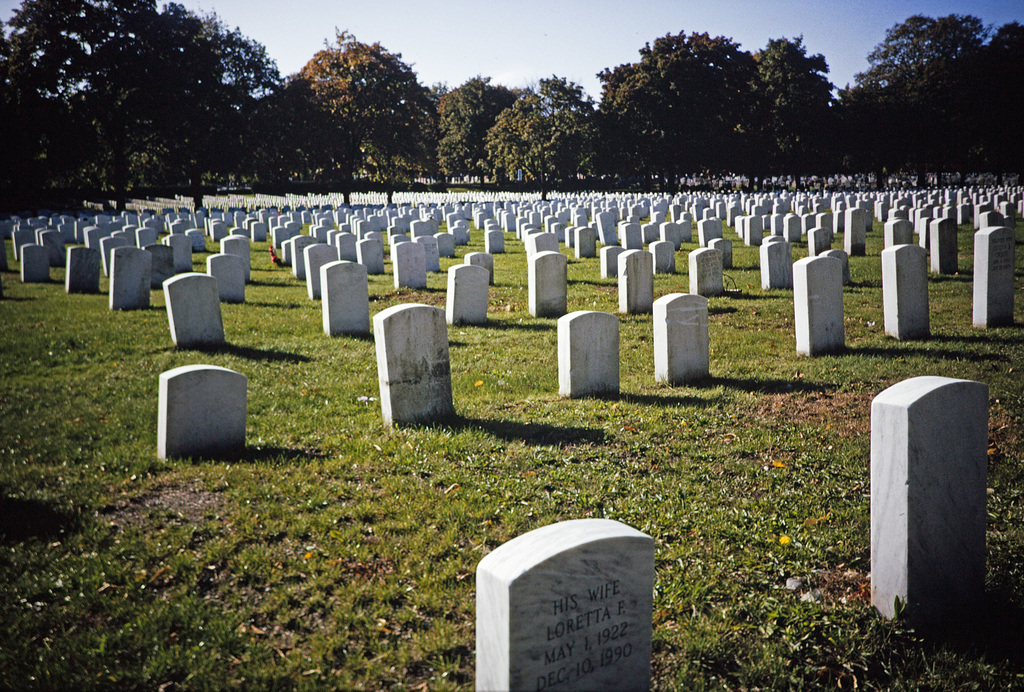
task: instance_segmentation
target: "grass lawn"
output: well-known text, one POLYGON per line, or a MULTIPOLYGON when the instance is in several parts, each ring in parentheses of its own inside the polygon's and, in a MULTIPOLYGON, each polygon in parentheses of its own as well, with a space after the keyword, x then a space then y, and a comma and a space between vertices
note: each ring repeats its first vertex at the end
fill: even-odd
MULTIPOLYGON (((761 291, 756 248, 743 247, 733 232, 734 268, 725 272, 729 296, 710 299, 711 380, 695 386, 667 387, 654 383, 651 316, 620 316, 621 394, 616 398, 570 400, 557 396, 556 320, 529 316, 523 243, 506 235, 506 254, 496 255, 487 326, 448 327, 456 418, 439 425, 387 428, 381 418, 373 339, 325 336, 320 307, 288 270, 271 264, 266 243, 254 243, 252 280, 243 305, 222 305, 227 347, 205 351, 174 348, 160 290, 147 311, 110 312, 105 278, 99 295, 65 295, 62 267, 48 284, 20 284, 9 239, 0 316, 0 688, 220 688, 469 689, 474 681, 474 573, 480 558, 514 536, 556 521, 590 517, 615 518, 654 537, 656 548, 653 674, 658 689, 1024 689, 1024 320, 1024 252, 1017 251, 1016 326, 982 331, 971 326, 973 232, 961 226, 959 274, 930 278, 931 339, 903 343, 884 335, 880 274, 881 226, 876 223, 864 257, 851 257, 852 284, 844 289, 846 352, 814 359, 795 355, 792 290, 761 291), (922 374, 981 380, 990 387, 986 603, 973 621, 929 632, 882 619, 869 604, 869 412, 872 398, 891 384, 922 374), (157 460, 158 376, 173 367, 200 363, 224 366, 248 376, 247 449, 241 459, 157 460)), ((618 311, 616 281, 599 278, 599 259, 569 259, 569 310, 618 311)), ((371 315, 399 303, 445 304, 446 274, 429 274, 427 290, 394 290, 391 275, 370 277, 371 315)), ((688 290, 686 255, 693 241, 677 254, 678 274, 655 276, 655 297, 688 290)), ((483 235, 476 230, 457 255, 483 250, 483 235)), ((206 254, 196 254, 195 269, 205 271, 206 254)), ((807 254, 802 243, 794 245, 794 261, 807 254)))

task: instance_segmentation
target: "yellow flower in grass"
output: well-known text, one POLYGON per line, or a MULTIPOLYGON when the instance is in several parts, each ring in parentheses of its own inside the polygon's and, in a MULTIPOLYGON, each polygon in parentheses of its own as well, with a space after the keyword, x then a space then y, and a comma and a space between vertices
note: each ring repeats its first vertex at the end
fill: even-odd
POLYGON ((791 539, 788 535, 783 535, 778 538, 780 545, 781 545, 785 546, 790 544, 791 543, 791 539))

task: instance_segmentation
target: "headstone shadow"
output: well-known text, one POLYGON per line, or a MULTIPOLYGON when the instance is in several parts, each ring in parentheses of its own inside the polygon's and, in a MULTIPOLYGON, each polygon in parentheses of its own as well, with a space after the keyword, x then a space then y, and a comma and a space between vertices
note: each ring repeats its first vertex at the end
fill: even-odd
POLYGON ((886 358, 905 357, 909 355, 915 355, 944 360, 967 360, 973 362, 994 362, 998 361, 1007 362, 1011 360, 1007 354, 991 354, 969 353, 956 349, 908 347, 902 341, 900 346, 894 346, 890 348, 882 346, 848 346, 842 351, 837 352, 836 355, 860 356, 868 356, 886 358))
POLYGON ((309 362, 313 359, 303 355, 274 349, 264 349, 227 343, 214 346, 207 346, 175 347, 163 350, 180 352, 185 351, 193 351, 212 354, 224 353, 250 360, 274 362, 285 362, 296 364, 309 362))
MULTIPOLYGON (((424 424, 414 424, 410 427, 430 427, 443 426, 458 431, 470 429, 481 430, 501 439, 511 442, 521 442, 527 445, 548 446, 552 445, 557 446, 582 443, 603 444, 606 440, 605 430, 598 428, 588 428, 576 426, 560 426, 531 422, 523 422, 501 419, 484 419, 467 417, 457 414, 432 423, 424 424)), ((613 399, 618 397, 607 397, 613 399)))
POLYGON ((700 386, 708 388, 719 386, 730 389, 736 389, 750 393, 762 394, 795 393, 826 392, 830 388, 826 385, 806 380, 788 380, 757 378, 710 377, 690 386, 700 386))
POLYGON ((983 657, 986 661, 1012 663, 1018 666, 1024 665, 1024 631, 1020 624, 1024 618, 1024 608, 1014 603, 1010 597, 998 592, 987 592, 978 608, 968 616, 939 625, 916 627, 915 632, 923 641, 943 650, 951 650, 962 654, 966 657, 983 657))
POLYGON ((32 538, 45 538, 73 531, 78 527, 80 522, 77 514, 68 509, 58 507, 53 504, 41 500, 0 497, 0 544, 8 544, 20 542, 32 538))

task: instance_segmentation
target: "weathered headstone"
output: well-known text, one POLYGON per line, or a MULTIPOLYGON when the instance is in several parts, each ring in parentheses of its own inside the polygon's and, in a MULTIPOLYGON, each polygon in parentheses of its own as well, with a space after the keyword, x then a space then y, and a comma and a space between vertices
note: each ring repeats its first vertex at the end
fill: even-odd
POLYGON ((528 302, 530 314, 536 317, 559 317, 565 314, 567 309, 567 258, 559 252, 549 251, 541 251, 528 258, 528 302))
POLYGON ((356 247, 357 262, 366 267, 368 274, 376 275, 385 273, 384 257, 383 252, 383 243, 381 239, 377 237, 368 237, 357 242, 356 247))
POLYGON ((848 256, 863 256, 865 252, 866 233, 865 228, 868 217, 865 211, 860 208, 850 208, 845 211, 844 244, 844 249, 848 256))
POLYGON ((164 282, 164 294, 172 341, 180 348, 192 348, 218 345, 224 343, 224 333, 217 282, 215 278, 206 274, 190 272, 178 275, 164 282))
POLYGON ((203 457, 234 456, 244 451, 245 445, 247 402, 247 377, 226 368, 209 365, 187 365, 161 373, 159 381, 158 437, 158 458, 203 457))
MULTIPOLYGON (((454 235, 450 233, 436 233, 433 238, 436 240, 439 257, 451 258, 456 256, 454 235)), ((491 231, 487 233, 492 233, 495 231, 491 231)), ((502 233, 498 231, 499 235, 502 233)))
POLYGON ((883 237, 884 247, 887 248, 897 245, 909 244, 913 243, 914 228, 912 223, 905 219, 894 218, 885 222, 884 226, 883 237))
POLYGON ((930 241, 930 271, 940 274, 954 274, 958 271, 957 228, 955 222, 950 218, 938 218, 932 220, 929 225, 930 241))
POLYGON ((653 269, 654 274, 670 274, 675 273, 675 247, 671 241, 659 241, 661 240, 650 243, 648 252, 652 255, 653 269))
POLYGON ((347 261, 335 261, 323 265, 319 268, 320 284, 322 299, 322 312, 324 333, 330 336, 347 335, 364 335, 370 333, 368 270, 364 264, 347 261))
POLYGON ((465 263, 451 266, 448 270, 446 306, 446 320, 448 324, 485 324, 487 319, 488 291, 491 276, 485 266, 465 263))
POLYGON ((127 247, 131 245, 125 236, 112 235, 101 239, 100 244, 101 255, 103 270, 105 276, 110 276, 111 263, 113 250, 119 247, 127 247))
POLYGON ((411 242, 404 242, 392 245, 392 264, 394 280, 395 289, 405 287, 418 289, 427 287, 426 272, 426 263, 425 249, 422 244, 411 242))
POLYGON ((476 579, 476 687, 477 691, 518 690, 628 691, 649 689, 654 571, 654 543, 651 537, 621 523, 605 519, 577 519, 542 527, 505 543, 484 557, 478 565, 476 579))
POLYGON ((1013 232, 1007 227, 984 228, 975 233, 973 297, 973 326, 982 328, 1009 325, 1014 323, 1014 293, 1015 249, 1013 232))
POLYGON ((600 255, 600 274, 601 278, 618 278, 618 257, 625 251, 621 246, 613 245, 608 245, 601 248, 600 255))
POLYGON ((424 250, 424 264, 426 272, 440 272, 440 266, 437 239, 432 235, 423 235, 413 238, 413 242, 421 245, 424 250))
POLYGON ((708 377, 709 369, 708 301, 705 296, 675 293, 663 296, 653 303, 653 328, 655 380, 675 385, 708 377))
POLYGON ((593 228, 588 226, 583 226, 574 228, 574 243, 575 255, 577 259, 591 258, 596 256, 597 231, 593 228))
POLYGON ((20 274, 22 283, 45 283, 50 281, 50 261, 49 250, 41 245, 30 243, 21 246, 20 252, 21 270, 20 274))
POLYGON ((840 260, 827 257, 809 257, 796 261, 793 266, 796 346, 797 354, 815 356, 841 350, 845 345, 845 332, 843 318, 842 267, 840 260))
POLYGON ((842 284, 845 286, 851 284, 851 278, 849 264, 849 257, 845 251, 837 248, 826 250, 818 255, 818 257, 830 257, 839 260, 842 266, 842 284))
POLYGON ((559 394, 573 398, 619 393, 619 322, 615 315, 597 311, 578 311, 560 317, 557 323, 558 351, 559 394))
POLYGON ((423 304, 400 304, 384 310, 374 316, 373 321, 382 414, 385 423, 425 423, 454 415, 447 331, 444 310, 423 304))
POLYGON ((789 289, 793 288, 792 247, 790 243, 781 239, 774 242, 768 242, 761 245, 759 251, 761 286, 763 290, 780 289, 789 289))
POLYGON ((718 250, 711 248, 700 248, 689 253, 688 257, 689 277, 689 293, 707 297, 723 295, 724 291, 722 257, 718 250))
POLYGON ((831 248, 832 238, 832 234, 830 230, 820 227, 810 229, 807 234, 808 252, 808 257, 815 257, 822 254, 831 248))
POLYGON ((490 230, 485 233, 485 251, 490 255, 505 253, 504 233, 499 230, 490 230))
POLYGON ((67 247, 66 256, 65 289, 67 293, 99 293, 100 266, 101 262, 99 250, 83 247, 67 247))
POLYGON ((494 285, 494 260, 493 256, 485 252, 472 252, 465 255, 463 259, 463 263, 484 267, 488 272, 488 281, 489 285, 494 285))
POLYGON ((174 258, 174 253, 173 248, 159 244, 152 244, 141 248, 151 254, 151 289, 161 289, 164 281, 169 278, 175 275, 174 258))
POLYGON ((208 274, 217 280, 218 293, 220 302, 235 303, 245 303, 245 282, 244 260, 240 257, 233 254, 218 253, 208 256, 206 266, 208 274))
POLYGON ((237 256, 243 261, 244 275, 245 282, 249 282, 251 277, 251 242, 248 237, 241 235, 234 234, 227 236, 220 241, 220 252, 224 254, 229 254, 237 256))
POLYGON ((193 267, 192 260, 192 249, 191 242, 183 235, 169 235, 163 239, 162 243, 166 246, 171 247, 173 254, 174 272, 178 273, 191 272, 193 267))
POLYGON ((307 294, 310 300, 321 300, 320 268, 329 263, 339 261, 338 248, 325 244, 316 243, 304 248, 302 260, 306 266, 305 271, 307 294))
POLYGON ((618 284, 619 312, 629 314, 637 314, 650 313, 654 298, 653 257, 650 252, 642 250, 627 250, 618 256, 618 284))
POLYGON ((148 308, 150 305, 151 289, 152 256, 144 250, 134 247, 126 246, 114 248, 112 252, 111 273, 109 288, 109 309, 114 310, 131 310, 148 308))
POLYGON ((318 244, 315 238, 307 235, 298 235, 286 241, 285 245, 290 248, 290 257, 293 276, 301 281, 306 281, 307 274, 306 270, 305 253, 306 248, 318 244))
POLYGON ((979 605, 984 592, 988 426, 988 386, 980 382, 929 376, 907 379, 881 392, 871 403, 871 603, 886 617, 892 618, 904 607, 910 625, 942 623, 971 612, 979 605))
POLYGON ((899 340, 927 338, 930 332, 930 321, 929 317, 927 251, 915 244, 903 244, 884 249, 881 254, 884 324, 885 333, 899 340))
POLYGON ((720 253, 722 260, 722 265, 723 269, 728 268, 732 268, 733 264, 733 248, 731 239, 719 238, 714 238, 707 243, 709 248, 716 250, 720 253))

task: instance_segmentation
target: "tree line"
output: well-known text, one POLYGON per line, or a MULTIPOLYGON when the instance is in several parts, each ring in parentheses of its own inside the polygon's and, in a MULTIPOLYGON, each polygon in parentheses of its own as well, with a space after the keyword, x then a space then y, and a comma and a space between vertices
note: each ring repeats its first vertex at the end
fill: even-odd
POLYGON ((753 54, 729 38, 701 33, 667 34, 640 49, 638 61, 602 70, 600 102, 595 103, 578 84, 554 75, 525 88, 511 89, 480 75, 457 87, 423 85, 401 55, 341 31, 296 74, 283 78, 262 45, 225 26, 215 14, 200 15, 172 2, 158 10, 155 0, 25 0, 0 33, 1 188, 6 207, 44 196, 47 190, 101 191, 121 203, 130 189, 165 187, 192 190, 197 197, 212 184, 281 185, 299 181, 346 193, 370 185, 390 191, 418 182, 475 179, 523 189, 639 188, 672 191, 693 176, 741 175, 758 185, 781 177, 800 187, 808 176, 870 171, 881 186, 891 173, 911 173, 922 186, 929 172, 1020 173, 1024 150, 1020 121, 1024 101, 1024 28, 1017 22, 989 28, 974 16, 912 17, 888 30, 851 86, 835 89, 824 55, 808 53, 801 37, 773 39, 753 54))

